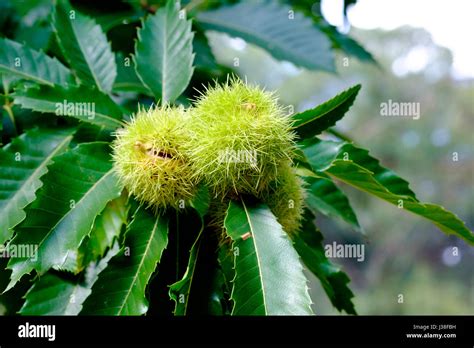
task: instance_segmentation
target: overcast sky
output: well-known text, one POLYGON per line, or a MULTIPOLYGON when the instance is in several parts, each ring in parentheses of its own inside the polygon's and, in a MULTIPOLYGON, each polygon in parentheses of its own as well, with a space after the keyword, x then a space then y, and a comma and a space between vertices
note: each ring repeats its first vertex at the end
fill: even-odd
MULTIPOLYGON (((474 13, 474 0, 360 0, 349 10, 348 17, 352 26, 364 29, 372 29, 379 28, 390 30, 405 25, 424 28, 431 33, 434 41, 439 45, 447 47, 453 51, 453 77, 474 77, 474 21, 472 17, 474 13)), ((330 23, 338 26, 342 25, 342 8, 343 0, 322 0, 322 6, 323 14, 330 23)))

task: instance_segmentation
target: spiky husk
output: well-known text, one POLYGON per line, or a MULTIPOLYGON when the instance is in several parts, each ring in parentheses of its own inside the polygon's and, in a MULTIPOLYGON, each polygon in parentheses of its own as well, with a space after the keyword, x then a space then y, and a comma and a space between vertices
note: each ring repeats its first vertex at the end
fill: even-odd
POLYGON ((276 179, 271 183, 267 189, 263 191, 259 198, 267 204, 285 231, 289 234, 296 233, 301 227, 303 213, 304 209, 305 192, 304 182, 295 172, 290 163, 286 162, 281 164, 278 169, 278 174, 276 179))
POLYGON ((203 178, 207 185, 213 189, 216 196, 224 196, 230 191, 237 193, 248 193, 256 195, 263 191, 276 176, 277 168, 281 161, 288 160, 293 156, 294 148, 294 135, 291 129, 292 123, 290 117, 285 114, 285 110, 279 105, 274 95, 259 88, 248 85, 238 79, 232 78, 223 85, 208 88, 205 94, 196 100, 192 120, 192 128, 193 135, 188 152, 197 178, 203 178))
MULTIPOLYGON (((302 225, 302 219, 304 211, 304 202, 306 195, 305 182, 295 172, 294 167, 292 167, 291 162, 287 161, 280 164, 277 173, 277 177, 258 195, 257 199, 268 205, 270 209, 284 229, 289 235, 298 232, 302 225)), ((227 210, 231 197, 226 197, 223 199, 214 199, 211 203, 209 211, 209 225, 217 232, 221 244, 232 242, 226 232, 224 225, 227 210)))
POLYGON ((189 141, 190 135, 188 128, 189 122, 189 116, 185 108, 172 108, 168 106, 164 106, 147 109, 141 109, 131 120, 124 129, 117 131, 115 140, 113 144, 113 151, 114 167, 119 179, 128 190, 132 194, 141 202, 150 207, 161 208, 173 207, 177 208, 192 197, 195 191, 196 182, 192 174, 192 168, 183 150, 183 145, 189 141))

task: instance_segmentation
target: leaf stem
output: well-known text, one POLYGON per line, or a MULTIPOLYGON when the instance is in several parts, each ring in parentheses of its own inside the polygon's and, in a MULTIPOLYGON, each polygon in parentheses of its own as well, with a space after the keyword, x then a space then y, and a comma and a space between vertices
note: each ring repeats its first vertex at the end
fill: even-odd
POLYGON ((6 102, 3 106, 4 111, 5 110, 9 117, 14 129, 15 133, 17 133, 17 129, 15 121, 15 119, 13 111, 11 107, 13 104, 13 102, 9 102, 7 97, 5 98, 6 102))

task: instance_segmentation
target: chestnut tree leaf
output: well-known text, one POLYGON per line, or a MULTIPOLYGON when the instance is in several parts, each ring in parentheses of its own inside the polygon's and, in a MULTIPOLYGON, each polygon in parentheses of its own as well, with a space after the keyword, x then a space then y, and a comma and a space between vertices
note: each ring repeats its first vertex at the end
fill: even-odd
POLYGON ((168 0, 165 6, 160 8, 154 15, 150 15, 142 24, 142 28, 138 30, 138 38, 136 46, 136 53, 134 58, 137 74, 143 82, 153 93, 156 99, 162 103, 173 102, 187 87, 193 73, 193 62, 194 58, 192 40, 193 42, 193 33, 191 29, 191 21, 187 20, 183 12, 179 11, 174 0, 168 0))
POLYGON ((33 247, 29 254, 10 258, 7 269, 12 269, 11 280, 6 290, 10 289, 20 280, 22 276, 34 270, 39 274, 43 274, 54 266, 61 266, 66 260, 69 253, 77 251, 82 241, 91 231, 95 218, 105 207, 109 201, 119 196, 122 190, 114 173, 109 152, 110 147, 108 143, 98 142, 81 144, 72 150, 56 157, 53 164, 48 167, 48 173, 42 177, 43 186, 37 193, 37 199, 30 204, 25 210, 27 218, 15 228, 16 235, 9 244, 10 248, 28 245, 33 247))
POLYGON ((117 69, 114 55, 108 42, 105 34, 100 26, 94 20, 72 8, 66 0, 59 0, 56 5, 52 16, 52 22, 58 43, 73 70, 83 85, 95 86, 101 91, 105 93, 110 92, 117 74, 117 69))
POLYGON ((230 201, 225 220, 225 226, 228 234, 233 240, 234 261, 235 275, 231 297, 235 303, 231 315, 306 315, 313 314, 311 308, 311 300, 309 296, 307 282, 300 259, 289 238, 267 206, 263 204, 248 205, 242 200, 238 202, 230 201))
POLYGON ((26 215, 24 209, 27 205, 36 199, 36 191, 42 186, 41 177, 48 172, 47 166, 52 163, 53 158, 65 150, 72 138, 73 129, 39 129, 35 128, 28 131, 22 134, 0 150, 0 244, 2 244, 10 238, 13 233, 12 228, 22 221, 26 215))

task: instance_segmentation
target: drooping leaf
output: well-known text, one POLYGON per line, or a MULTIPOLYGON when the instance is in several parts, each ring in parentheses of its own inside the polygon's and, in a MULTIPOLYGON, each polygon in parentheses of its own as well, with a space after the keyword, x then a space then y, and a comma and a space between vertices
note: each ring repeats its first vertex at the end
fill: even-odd
POLYGON ((43 186, 37 193, 37 199, 25 209, 27 217, 15 230, 16 234, 8 246, 31 245, 35 247, 36 252, 10 259, 8 266, 12 271, 11 280, 7 289, 11 288, 24 274, 29 273, 34 269, 41 275, 54 266, 61 266, 67 258, 68 253, 75 252, 83 240, 90 232, 96 217, 104 208, 107 203, 120 195, 121 190, 113 171, 109 153, 109 143, 98 143, 81 144, 74 149, 56 157, 53 164, 48 167, 48 173, 42 177, 43 186))
POLYGON ((214 234, 210 233, 204 233, 202 237, 202 244, 199 252, 195 271, 194 280, 190 293, 188 309, 187 313, 191 316, 208 315, 220 316, 226 314, 230 315, 230 307, 228 304, 228 299, 225 294, 224 279, 222 270, 216 258, 216 253, 217 241, 214 234))
POLYGON ((308 185, 306 188, 307 196, 305 200, 308 207, 314 211, 318 211, 325 215, 338 218, 349 224, 356 231, 363 233, 363 231, 359 223, 356 215, 352 208, 346 195, 334 184, 330 178, 318 177, 306 177, 305 180, 308 185))
POLYGON ((72 137, 73 129, 58 129, 53 130, 51 129, 33 129, 12 140, 13 141, 0 150, 0 244, 2 244, 10 238, 13 232, 13 228, 25 218, 24 207, 33 201, 36 197, 35 193, 42 185, 40 179, 47 171, 47 167, 51 162, 52 158, 66 149, 72 137))
POLYGON ((341 50, 347 54, 355 57, 362 61, 366 61, 372 63, 376 63, 372 55, 367 51, 356 41, 347 34, 340 33, 337 28, 327 23, 322 15, 319 7, 320 2, 315 2, 312 0, 282 0, 289 4, 292 8, 302 12, 306 16, 312 19, 313 23, 323 32, 326 34, 331 41, 333 49, 341 50))
POLYGON ((122 193, 122 196, 111 201, 107 205, 100 215, 96 219, 90 235, 84 248, 89 259, 96 260, 104 255, 105 251, 112 246, 114 241, 119 237, 123 225, 126 224, 129 206, 127 204, 127 199, 122 193))
POLYGON ((189 301, 189 296, 193 282, 197 263, 201 250, 202 239, 201 236, 204 229, 204 217, 209 208, 210 202, 210 194, 208 188, 204 185, 200 185, 194 198, 191 200, 190 204, 198 214, 201 224, 199 232, 197 235, 196 239, 190 249, 188 263, 185 274, 184 273, 183 278, 169 286, 169 295, 172 300, 175 301, 175 306, 174 315, 178 316, 187 314, 189 301))
POLYGON ((268 207, 262 204, 254 206, 247 206, 242 200, 239 204, 231 200, 224 223, 228 234, 232 238, 235 258, 235 277, 233 283, 232 298, 234 302, 233 315, 303 315, 312 314, 311 305, 311 300, 308 293, 307 281, 303 273, 303 267, 297 254, 289 238, 268 207))
POLYGON ((312 109, 293 115, 294 123, 294 129, 300 138, 306 138, 317 135, 328 128, 334 126, 344 115, 352 105, 362 85, 355 85, 331 99, 312 109))
POLYGON ((0 38, 0 72, 23 79, 32 81, 40 84, 53 86, 55 84, 64 86, 75 83, 72 75, 69 70, 56 59, 48 56, 45 53, 36 51, 21 44, 5 38, 0 38))
POLYGON ((429 220, 436 225, 439 229, 448 234, 453 234, 463 239, 470 244, 474 246, 474 235, 457 216, 438 205, 418 202, 411 197, 398 195, 390 192, 384 184, 375 180, 372 172, 350 161, 346 161, 336 160, 325 172, 355 187, 379 197, 406 210, 421 216, 429 220))
POLYGON ((170 298, 175 301, 175 306, 174 315, 178 316, 182 316, 187 314, 188 307, 189 301, 189 296, 193 282, 197 263, 198 256, 199 256, 201 247, 202 239, 201 237, 202 229, 198 236, 195 242, 191 247, 189 259, 187 268, 183 278, 171 285, 169 291, 170 298))
POLYGON ((110 92, 117 73, 116 61, 106 37, 101 28, 94 20, 73 9, 69 4, 67 0, 59 0, 56 5, 52 16, 52 23, 59 45, 73 70, 81 82, 86 85, 95 86, 104 93, 110 92))
POLYGON ((68 253, 66 261, 56 269, 67 271, 76 274, 82 271, 88 264, 101 258, 105 254, 106 250, 110 248, 120 235, 123 226, 127 221, 128 211, 127 198, 122 192, 121 196, 109 202, 101 213, 95 219, 93 227, 88 237, 83 240, 77 251, 68 253))
POLYGON ((302 227, 298 233, 292 235, 294 246, 300 256, 307 267, 320 281, 332 304, 340 311, 344 310, 350 314, 357 314, 351 299, 354 295, 348 286, 350 280, 348 276, 337 267, 332 264, 326 257, 324 248, 322 243, 323 239, 322 235, 316 228, 313 222, 315 217, 306 209, 302 227))
POLYGON ((317 69, 329 71, 334 71, 334 60, 329 39, 312 23, 311 19, 307 18, 302 14, 294 11, 288 6, 276 1, 246 1, 230 6, 224 6, 212 11, 198 13, 196 19, 205 29, 224 32, 232 36, 240 37, 249 42, 257 45, 265 49, 277 59, 289 61, 298 66, 310 69, 317 69))
POLYGON ((308 139, 301 143, 301 147, 303 152, 309 161, 313 169, 320 172, 331 166, 331 163, 337 159, 346 160, 350 160, 372 172, 376 180, 383 182, 389 191, 401 195, 405 195, 417 200, 415 193, 410 189, 408 181, 401 178, 391 170, 381 166, 379 160, 369 155, 368 151, 364 149, 358 148, 352 144, 344 142, 324 141, 314 138, 308 139))
POLYGON ((184 275, 181 279, 170 286, 169 293, 171 299, 175 301, 174 315, 181 316, 222 315, 227 310, 226 301, 224 297, 224 280, 222 271, 217 261, 216 256, 217 241, 216 235, 209 230, 202 231, 191 248, 189 261, 184 275))
POLYGON ((9 259, 3 256, 0 260, 0 315, 16 315, 23 305, 24 301, 24 297, 26 293, 31 287, 31 282, 33 277, 28 276, 23 278, 21 282, 13 289, 7 292, 3 292, 9 283, 11 271, 6 268, 9 259))
POLYGON ((77 280, 66 279, 55 273, 47 273, 37 280, 25 296, 25 302, 19 313, 22 315, 77 315, 81 311, 83 302, 90 295, 92 287, 101 272, 106 268, 109 261, 119 250, 118 242, 98 263, 91 263, 86 270, 83 279, 77 280))
POLYGON ((155 97, 163 103, 173 101, 185 90, 192 76, 194 55, 192 49, 193 34, 191 30, 191 22, 182 16, 177 8, 174 0, 168 0, 166 6, 159 9, 155 15, 150 15, 143 23, 142 27, 138 32, 138 39, 136 47, 136 55, 134 59, 137 73, 146 86, 152 91, 155 97))
POLYGON ((53 113, 59 116, 68 116, 76 118, 82 121, 113 130, 123 125, 121 121, 122 115, 122 111, 109 96, 95 89, 91 89, 86 86, 71 87, 67 89, 57 86, 54 87, 44 86, 17 89, 13 95, 15 104, 19 105, 23 108, 30 109, 39 112, 53 113))
POLYGON ((345 34, 340 33, 335 27, 328 25, 319 25, 318 27, 324 32, 326 33, 331 40, 334 48, 342 51, 349 55, 357 58, 361 61, 375 64, 379 65, 373 56, 370 52, 369 52, 358 42, 349 36, 345 34))
POLYGON ((351 144, 315 140, 313 144, 308 146, 303 150, 314 170, 323 172, 358 189, 376 196, 386 201, 429 220, 444 232, 448 234, 453 234, 463 239, 470 244, 474 244, 474 235, 456 215, 437 205, 419 202, 413 192, 409 189, 407 181, 403 180, 393 172, 382 167, 377 160, 368 155, 368 151, 357 148, 351 144))
POLYGON ((140 207, 136 212, 126 232, 124 246, 120 252, 110 262, 106 270, 100 274, 98 281, 93 286, 91 295, 86 300, 81 314, 92 315, 141 315, 146 313, 148 309, 148 303, 145 297, 146 287, 160 260, 163 252, 168 243, 168 217, 162 213, 155 215, 144 208, 140 207))

